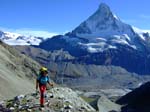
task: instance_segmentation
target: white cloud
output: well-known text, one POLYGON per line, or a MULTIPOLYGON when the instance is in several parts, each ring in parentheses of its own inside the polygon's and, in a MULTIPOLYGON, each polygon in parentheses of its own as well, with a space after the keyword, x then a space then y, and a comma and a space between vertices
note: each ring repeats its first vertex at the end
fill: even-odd
POLYGON ((4 28, 0 27, 0 31, 1 30, 5 32, 9 32, 16 33, 27 36, 32 36, 45 37, 45 38, 55 36, 53 35, 58 35, 59 33, 45 31, 39 30, 33 30, 28 28, 18 29, 12 29, 4 28))
POLYGON ((150 19, 150 15, 141 14, 140 17, 140 18, 145 19, 150 19))

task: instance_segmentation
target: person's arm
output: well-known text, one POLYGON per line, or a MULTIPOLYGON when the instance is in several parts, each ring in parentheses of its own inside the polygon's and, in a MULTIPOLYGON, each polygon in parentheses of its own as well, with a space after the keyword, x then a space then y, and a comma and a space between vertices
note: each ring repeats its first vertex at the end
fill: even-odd
POLYGON ((38 89, 39 81, 37 79, 36 82, 36 92, 38 89))
POLYGON ((39 75, 36 80, 36 91, 38 91, 39 81, 41 77, 41 75, 39 75))
POLYGON ((55 85, 52 83, 48 82, 49 85, 53 87, 55 85))
POLYGON ((52 86, 53 88, 54 84, 50 82, 49 77, 47 77, 48 79, 47 83, 51 86, 52 86))

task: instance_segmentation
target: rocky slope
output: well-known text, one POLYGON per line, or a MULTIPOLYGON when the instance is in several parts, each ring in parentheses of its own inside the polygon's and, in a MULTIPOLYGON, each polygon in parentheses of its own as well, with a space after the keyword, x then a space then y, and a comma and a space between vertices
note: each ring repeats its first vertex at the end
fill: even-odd
POLYGON ((38 74, 38 70, 40 67, 40 65, 36 62, 24 55, 19 52, 15 49, 8 45, 7 45, 0 41, 0 99, 5 99, 10 98, 17 95, 17 94, 26 93, 33 91, 35 86, 34 87, 35 79, 34 81, 36 74, 38 74))
POLYGON ((121 106, 117 104, 116 104, 108 99, 107 97, 103 96, 101 96, 98 101, 98 105, 97 103, 99 110, 99 112, 121 112, 121 106))
MULTIPOLYGON (((131 73, 120 67, 114 66, 107 64, 103 66, 99 65, 88 64, 80 63, 77 61, 71 62, 77 57, 72 56, 67 52, 62 50, 58 50, 50 52, 51 51, 48 52, 42 49, 29 46, 16 46, 14 47, 22 53, 32 58, 37 61, 41 64, 46 66, 50 69, 48 70, 56 71, 51 74, 52 77, 55 81, 56 82, 60 84, 66 84, 71 87, 76 88, 84 89, 85 88, 87 90, 96 90, 100 88, 134 88, 138 86, 141 83, 145 82, 149 80, 149 77, 143 76, 138 76, 137 74, 133 73, 131 73), (110 84, 111 82, 111 86, 110 84)), ((109 59, 108 62, 109 64, 109 59)))
MULTIPOLYGON (((77 93, 76 93, 70 89, 65 87, 56 87, 52 89, 48 91, 47 91, 45 107, 44 111, 47 112, 82 112, 96 112, 94 108, 92 107, 81 98, 79 97, 77 93)), ((0 111, 6 111, 6 110, 10 112, 10 111, 17 112, 40 112, 42 111, 38 109, 40 108, 39 101, 39 94, 38 94, 32 93, 34 94, 21 95, 17 96, 13 99, 12 100, 4 101, 0 102, 0 111)))
MULTIPOLYGON (((149 81, 138 88, 130 92, 126 90, 122 91, 115 89, 110 90, 106 89, 107 90, 102 90, 99 93, 93 92, 73 91, 73 90, 66 87, 55 87, 48 90, 47 91, 45 95, 45 106, 43 111, 60 112, 148 112, 150 111, 149 104, 149 89, 150 85, 149 81), (124 95, 122 93, 123 91, 124 95)), ((19 95, 10 100, 6 100, 0 101, 0 111, 5 112, 41 112, 39 102, 39 93, 31 93, 29 94, 23 95, 19 95)))
MULTIPOLYGON (((92 92, 92 93, 80 91, 73 91, 73 90, 66 87, 55 87, 48 90, 47 91, 45 95, 45 106, 43 111, 46 112, 88 112, 121 112, 121 105, 115 103, 111 98, 114 98, 111 96, 112 97, 108 97, 106 94, 105 92, 96 93, 92 92)), ((19 95, 10 100, 1 101, 0 104, 0 111, 15 112, 40 112, 39 97, 39 93, 30 93, 32 94, 20 95, 19 95)), ((115 91, 119 91, 114 89, 115 90, 110 91, 107 94, 111 94, 115 91)), ((120 96, 119 93, 117 97, 117 100, 120 96)))
POLYGON ((137 88, 124 96, 120 98, 117 102, 117 103, 122 105, 123 106, 121 110, 123 111, 121 112, 149 112, 150 110, 150 106, 149 108, 150 102, 150 94, 149 96, 150 92, 150 82, 148 82, 142 85, 138 88, 137 88))

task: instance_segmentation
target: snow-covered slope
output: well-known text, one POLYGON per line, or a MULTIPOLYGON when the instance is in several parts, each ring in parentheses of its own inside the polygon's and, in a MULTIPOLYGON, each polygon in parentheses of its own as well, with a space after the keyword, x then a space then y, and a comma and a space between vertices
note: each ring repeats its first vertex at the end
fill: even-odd
POLYGON ((145 41, 148 35, 149 37, 150 34, 150 30, 143 30, 136 27, 132 26, 133 29, 141 38, 142 39, 145 41))
POLYGON ((40 45, 38 44, 44 40, 44 39, 45 38, 33 36, 24 36, 20 34, 8 32, 4 32, 0 31, 0 40, 1 40, 6 43, 10 45, 40 45))

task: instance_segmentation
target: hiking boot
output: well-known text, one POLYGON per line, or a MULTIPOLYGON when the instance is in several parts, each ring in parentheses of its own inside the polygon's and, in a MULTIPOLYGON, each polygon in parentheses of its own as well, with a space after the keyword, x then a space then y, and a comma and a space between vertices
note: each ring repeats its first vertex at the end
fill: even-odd
POLYGON ((40 105, 40 107, 44 107, 44 105, 40 105))

